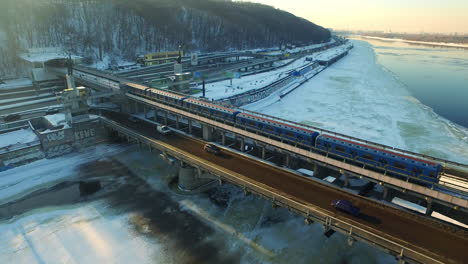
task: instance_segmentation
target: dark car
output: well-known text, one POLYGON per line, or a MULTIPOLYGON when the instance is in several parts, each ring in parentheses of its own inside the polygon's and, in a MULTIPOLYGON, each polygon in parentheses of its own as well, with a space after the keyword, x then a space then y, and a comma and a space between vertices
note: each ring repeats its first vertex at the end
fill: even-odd
POLYGON ((220 148, 213 144, 209 143, 207 144, 205 144, 204 149, 206 152, 217 155, 221 153, 221 152, 220 148))
POLYGON ((135 123, 139 122, 139 119, 133 116, 130 116, 128 119, 130 122, 135 123))
POLYGON ((360 208, 357 207, 353 205, 351 201, 345 200, 336 200, 332 201, 331 205, 338 210, 339 210, 352 215, 354 216, 358 216, 360 213, 360 208))

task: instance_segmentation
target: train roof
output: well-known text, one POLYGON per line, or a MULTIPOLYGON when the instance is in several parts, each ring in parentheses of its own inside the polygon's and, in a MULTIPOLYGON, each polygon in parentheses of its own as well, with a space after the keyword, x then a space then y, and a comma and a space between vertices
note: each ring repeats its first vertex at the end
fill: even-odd
POLYGON ((288 124, 284 123, 258 116, 246 113, 242 113, 238 115, 245 115, 254 118, 269 122, 281 125, 292 128, 300 130, 305 132, 312 133, 318 133, 318 132, 311 130, 310 130, 303 128, 288 124))
POLYGON ((239 111, 229 108, 225 107, 215 104, 214 104, 200 100, 193 98, 187 98, 187 99, 183 101, 187 101, 196 103, 201 104, 212 107, 218 109, 228 111, 234 113, 239 111))
POLYGON ((180 99, 187 98, 184 96, 169 92, 158 89, 153 88, 143 85, 135 83, 126 83, 126 85, 139 89, 143 90, 147 90, 149 89, 154 92, 160 94, 167 96, 168 96, 175 98, 180 99))
POLYGON ((402 154, 395 152, 390 151, 383 149, 378 148, 360 143, 359 143, 341 138, 329 135, 323 134, 322 133, 322 137, 327 137, 329 138, 338 140, 356 145, 383 152, 401 157, 407 158, 413 160, 428 164, 433 165, 438 165, 438 164, 428 161, 413 157, 402 154))

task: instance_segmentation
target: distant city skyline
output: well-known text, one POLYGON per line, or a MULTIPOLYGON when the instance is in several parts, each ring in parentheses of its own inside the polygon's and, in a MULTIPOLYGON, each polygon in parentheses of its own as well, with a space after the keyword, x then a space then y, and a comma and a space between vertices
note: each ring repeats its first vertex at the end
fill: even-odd
POLYGON ((336 30, 356 30, 417 33, 468 33, 468 0, 462 0, 351 0, 330 0, 326 1, 312 0, 250 0, 250 2, 256 2, 266 4, 292 13, 297 16, 302 17, 314 23, 327 28, 332 28, 336 30))

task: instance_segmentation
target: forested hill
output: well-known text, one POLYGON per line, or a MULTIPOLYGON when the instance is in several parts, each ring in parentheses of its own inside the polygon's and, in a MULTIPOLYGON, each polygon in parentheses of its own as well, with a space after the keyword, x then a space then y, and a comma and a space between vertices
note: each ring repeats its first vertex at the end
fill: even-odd
POLYGON ((206 51, 278 46, 282 43, 316 43, 328 41, 330 37, 329 31, 308 21, 272 7, 254 3, 213 0, 41 0, 1 0, 0 5, 0 52, 0 56, 17 52, 21 49, 32 47, 62 46, 73 49, 76 53, 90 55, 96 58, 108 55, 118 56, 130 59, 138 54, 155 51, 174 50, 181 44, 186 51, 195 50, 206 51))

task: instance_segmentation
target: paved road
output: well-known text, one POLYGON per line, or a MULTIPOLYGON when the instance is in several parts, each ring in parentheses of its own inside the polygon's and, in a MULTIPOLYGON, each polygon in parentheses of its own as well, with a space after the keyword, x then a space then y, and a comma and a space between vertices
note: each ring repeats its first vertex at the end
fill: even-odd
MULTIPOLYGON (((281 170, 276 168, 231 152, 216 156, 203 151, 203 142, 177 134, 173 134, 162 140, 172 145, 195 156, 202 158, 209 162, 221 165, 227 169, 240 174, 268 188, 300 202, 318 206, 335 214, 357 221, 364 230, 380 230, 389 236, 401 239, 400 243, 414 249, 420 248, 425 249, 426 254, 445 263, 466 263, 468 259, 468 230, 437 222, 422 216, 419 216, 378 204, 358 196, 341 192, 327 186, 286 171, 281 170), (350 200, 360 208, 364 216, 359 218, 355 218, 346 214, 334 210, 330 204, 333 199, 345 199, 350 200)), ((133 123, 128 121, 126 117, 113 114, 110 118, 124 125, 139 131, 144 135, 156 138, 160 137, 152 126, 143 122, 133 123)))

